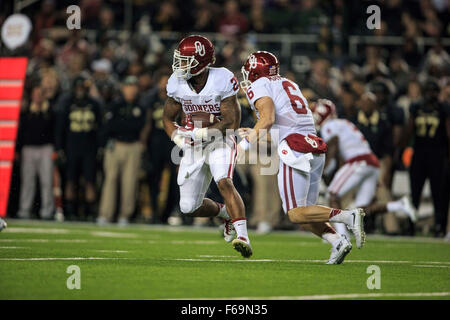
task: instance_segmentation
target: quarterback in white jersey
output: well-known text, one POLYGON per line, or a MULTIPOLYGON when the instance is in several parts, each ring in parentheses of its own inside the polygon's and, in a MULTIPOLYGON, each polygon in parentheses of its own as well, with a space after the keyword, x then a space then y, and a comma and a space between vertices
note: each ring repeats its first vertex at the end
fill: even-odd
MULTIPOLYGON (((336 157, 339 156, 344 163, 335 174, 328 188, 331 206, 341 206, 341 199, 351 191, 356 190, 354 202, 355 206, 364 208, 365 211, 372 214, 390 211, 399 211, 409 216, 414 223, 416 219, 416 214, 411 205, 408 198, 405 197, 398 201, 391 201, 386 204, 372 205, 375 196, 379 172, 379 160, 373 152, 364 136, 353 123, 345 119, 338 119, 335 106, 330 100, 321 99, 312 105, 313 112, 316 123, 316 127, 320 129, 321 137, 325 140, 328 145, 327 159, 325 167, 325 175, 328 175, 336 169, 337 162, 336 157)), ((361 101, 365 104, 375 103, 375 96, 371 93, 365 93, 362 97, 361 101)), ((339 232, 345 233, 347 229, 341 224, 336 225, 339 232)))
POLYGON ((226 129, 237 129, 240 123, 241 111, 236 95, 240 87, 236 78, 227 68, 213 68, 209 66, 215 61, 213 44, 206 38, 201 36, 190 36, 181 40, 174 54, 173 73, 169 79, 167 86, 167 92, 168 98, 165 105, 163 119, 165 130, 172 139, 183 151, 177 181, 180 187, 180 209, 183 214, 196 217, 210 217, 217 216, 223 218, 225 223, 224 232, 225 241, 231 242, 234 248, 247 258, 252 255, 252 248, 248 237, 244 204, 239 194, 234 187, 232 179, 237 155, 235 135, 226 134, 226 129), (225 205, 216 202, 204 197, 213 177, 224 200, 225 205), (176 124, 176 119, 181 116, 187 120, 184 127, 176 124), (195 120, 197 116, 201 119, 211 119, 211 123, 200 122, 200 128, 195 120), (219 136, 221 141, 211 141, 211 136, 219 136))
POLYGON ((319 191, 319 185, 323 170, 327 145, 321 138, 317 137, 313 117, 307 102, 297 84, 279 75, 279 61, 271 52, 259 51, 250 55, 242 69, 244 80, 241 84, 251 105, 256 111, 258 120, 253 129, 243 128, 239 130, 242 140, 238 146, 238 158, 241 158, 245 151, 249 149, 251 145, 258 142, 270 130, 272 136, 279 136, 278 154, 280 158, 280 165, 278 175, 278 186, 284 210, 288 215, 291 222, 302 224, 303 227, 329 242, 332 246, 332 252, 328 264, 340 264, 352 248, 350 241, 344 236, 338 234, 328 222, 343 222, 354 232, 358 249, 363 246, 365 239, 363 224, 364 211, 362 209, 342 210, 316 205, 319 191))

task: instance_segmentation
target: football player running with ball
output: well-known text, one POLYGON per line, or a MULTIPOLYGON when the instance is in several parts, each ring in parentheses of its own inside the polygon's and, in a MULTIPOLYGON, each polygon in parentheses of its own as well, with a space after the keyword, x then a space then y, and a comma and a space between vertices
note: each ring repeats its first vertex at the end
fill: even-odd
POLYGON ((341 210, 316 204, 319 192, 319 185, 324 166, 327 147, 326 143, 317 135, 312 114, 307 102, 297 84, 279 75, 279 61, 273 54, 263 51, 259 51, 250 55, 242 69, 243 79, 241 85, 247 96, 252 108, 256 110, 258 120, 253 129, 243 128, 239 129, 240 136, 245 138, 238 144, 238 162, 248 148, 267 134, 268 130, 272 133, 278 129, 279 140, 278 153, 280 157, 280 162, 278 174, 278 186, 284 210, 291 222, 301 224, 305 228, 330 243, 333 248, 327 264, 340 264, 352 248, 350 241, 343 235, 337 233, 329 222, 342 222, 355 234, 357 248, 362 248, 365 241, 364 224, 364 213, 363 209, 341 210))
POLYGON ((194 35, 182 39, 174 53, 173 68, 173 73, 168 81, 167 88, 168 99, 165 104, 163 119, 165 131, 178 146, 183 150, 177 181, 180 188, 180 209, 182 213, 194 217, 219 217, 225 220, 224 237, 227 242, 232 241, 232 245, 242 256, 247 258, 252 255, 252 248, 248 237, 244 203, 234 186, 232 180, 237 154, 237 142, 234 134, 226 134, 227 129, 232 132, 240 126, 241 111, 236 95, 240 87, 235 76, 228 69, 210 67, 215 61, 213 44, 205 37, 194 35), (221 204, 204 197, 213 177, 226 204, 221 204), (177 125, 176 120, 180 117, 185 119, 186 123, 184 127, 177 125), (221 143, 212 142, 212 137, 217 138, 217 132, 220 136, 221 143), (196 126, 199 122, 194 120, 198 117, 201 121, 202 127, 196 126), (210 123, 205 119, 211 119, 210 123))

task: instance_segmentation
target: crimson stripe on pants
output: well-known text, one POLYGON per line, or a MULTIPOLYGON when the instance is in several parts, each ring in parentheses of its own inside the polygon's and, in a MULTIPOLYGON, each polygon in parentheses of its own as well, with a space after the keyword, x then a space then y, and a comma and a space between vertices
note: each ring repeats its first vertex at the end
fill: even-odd
POLYGON ((333 193, 337 194, 342 187, 350 176, 353 174, 354 170, 354 166, 352 165, 351 164, 348 168, 348 170, 341 175, 336 183, 336 187, 332 190, 333 193))
POLYGON ((283 178, 284 190, 286 206, 286 211, 290 211, 289 202, 287 191, 286 176, 286 166, 283 162, 283 178))
POLYGON ((297 206, 295 196, 294 188, 293 184, 293 180, 292 167, 289 167, 289 173, 290 189, 292 201, 293 208, 296 208, 297 206))
POLYGON ((236 142, 232 137, 231 139, 233 142, 235 152, 231 152, 230 155, 230 162, 227 176, 228 178, 232 178, 233 170, 232 170, 234 162, 235 157, 236 159, 237 150, 236 146, 236 142))

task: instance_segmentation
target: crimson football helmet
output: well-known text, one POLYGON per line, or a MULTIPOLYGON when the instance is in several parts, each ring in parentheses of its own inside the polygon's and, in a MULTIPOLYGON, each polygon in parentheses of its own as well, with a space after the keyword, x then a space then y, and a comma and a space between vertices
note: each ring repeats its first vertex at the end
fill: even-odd
POLYGON ((178 45, 174 52, 172 69, 178 77, 188 80, 193 76, 197 75, 204 71, 207 67, 215 62, 214 45, 205 37, 197 35, 194 35, 183 38, 178 45))
POLYGON ((310 104, 310 108, 312 112, 316 127, 316 128, 320 128, 326 121, 332 118, 336 118, 337 117, 336 108, 333 102, 327 99, 320 99, 316 102, 310 104))
POLYGON ((279 62, 275 55, 269 52, 265 51, 257 51, 257 52, 250 54, 241 70, 243 76, 243 80, 240 84, 243 90, 246 91, 251 84, 253 82, 262 77, 266 77, 270 76, 279 75, 279 62))

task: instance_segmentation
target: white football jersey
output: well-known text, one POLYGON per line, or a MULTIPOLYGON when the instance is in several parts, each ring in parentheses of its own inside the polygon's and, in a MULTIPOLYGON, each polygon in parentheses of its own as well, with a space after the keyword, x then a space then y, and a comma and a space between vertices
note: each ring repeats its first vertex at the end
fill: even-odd
POLYGON ((327 142, 332 138, 336 136, 338 137, 339 148, 339 152, 344 161, 347 161, 357 156, 373 153, 367 141, 363 135, 355 125, 346 119, 330 119, 325 122, 320 130, 322 138, 327 142))
POLYGON ((198 94, 195 91, 185 79, 178 78, 174 72, 168 80, 167 89, 167 95, 182 104, 183 111, 187 114, 197 112, 205 112, 220 115, 220 105, 222 100, 238 93, 239 87, 238 81, 232 72, 225 68, 214 68, 209 68, 209 73, 207 81, 203 89, 198 94))
POLYGON ((254 104, 260 98, 268 96, 273 100, 275 108, 275 122, 271 129, 272 137, 274 130, 279 130, 279 143, 288 136, 295 133, 306 135, 311 134, 316 135, 316 132, 312 112, 308 107, 308 103, 301 91, 296 83, 280 76, 273 76, 269 77, 262 77, 253 82, 248 88, 246 93, 252 109, 256 111, 258 118, 259 116, 254 104))

